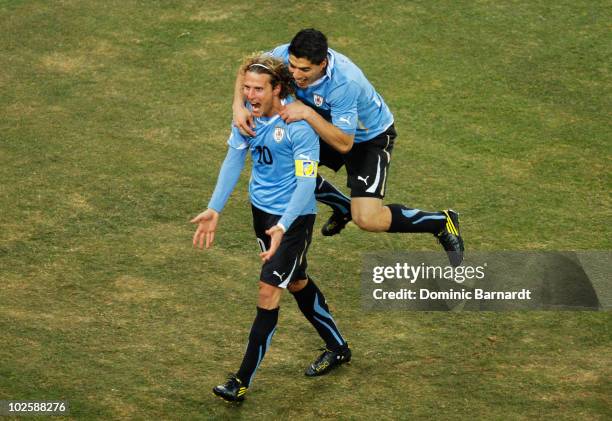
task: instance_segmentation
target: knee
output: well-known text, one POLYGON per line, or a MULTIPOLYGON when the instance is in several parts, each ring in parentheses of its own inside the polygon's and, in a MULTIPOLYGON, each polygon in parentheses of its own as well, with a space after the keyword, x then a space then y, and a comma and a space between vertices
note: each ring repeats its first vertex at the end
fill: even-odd
POLYGON ((354 223, 363 230, 373 232, 379 232, 386 231, 390 222, 390 215, 387 208, 382 205, 382 200, 378 199, 371 199, 367 200, 362 198, 360 199, 353 199, 351 206, 352 218, 354 223))
POLYGON ((367 231, 376 231, 376 222, 374 218, 370 215, 362 214, 353 214, 352 218, 354 223, 361 229, 367 231))
POLYGON ((300 291, 307 285, 308 281, 307 279, 302 279, 304 280, 299 280, 292 282, 288 284, 287 289, 292 293, 296 293, 300 291))
POLYGON ((353 213, 352 216, 352 220, 358 227, 362 229, 367 230, 367 218, 363 215, 355 213, 353 213))

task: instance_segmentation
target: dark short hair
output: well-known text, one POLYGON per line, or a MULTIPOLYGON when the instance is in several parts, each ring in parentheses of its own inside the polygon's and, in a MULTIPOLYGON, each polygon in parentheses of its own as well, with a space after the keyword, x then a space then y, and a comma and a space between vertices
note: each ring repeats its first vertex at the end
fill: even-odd
POLYGON ((295 35, 290 44, 289 49, 289 53, 297 58, 306 58, 313 64, 317 65, 322 63, 327 57, 328 47, 327 39, 323 33, 313 28, 308 28, 300 31, 295 35))

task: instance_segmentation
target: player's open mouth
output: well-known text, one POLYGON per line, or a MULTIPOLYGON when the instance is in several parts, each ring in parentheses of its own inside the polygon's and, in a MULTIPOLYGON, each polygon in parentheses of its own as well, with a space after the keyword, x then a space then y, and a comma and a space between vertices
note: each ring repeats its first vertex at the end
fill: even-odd
POLYGON ((259 103, 251 103, 252 111, 255 113, 259 113, 261 109, 261 104, 259 103))

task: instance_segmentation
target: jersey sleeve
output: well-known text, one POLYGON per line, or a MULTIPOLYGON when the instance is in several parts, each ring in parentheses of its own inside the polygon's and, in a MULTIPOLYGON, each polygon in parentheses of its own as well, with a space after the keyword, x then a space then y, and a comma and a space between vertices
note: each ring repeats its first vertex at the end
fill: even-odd
POLYGON ((294 161, 310 161, 318 163, 320 158, 319 155, 319 137, 309 124, 304 121, 299 121, 289 125, 289 135, 292 145, 294 161))
POLYGON ((232 125, 231 132, 229 137, 227 141, 227 144, 234 149, 238 149, 239 150, 243 149, 247 149, 249 145, 248 139, 249 138, 241 134, 238 128, 232 125))
POLYGON ((293 193, 285 211, 279 221, 286 231, 309 204, 313 198, 316 185, 317 170, 319 158, 319 137, 306 122, 300 121, 290 124, 289 132, 293 150, 293 156, 295 163, 295 173, 297 180, 297 186, 293 193))
POLYGON ((220 213, 223 209, 233 190, 238 180, 244 165, 247 153, 247 148, 234 148, 230 146, 225 159, 221 167, 215 188, 212 196, 209 202, 208 207, 220 213))
POLYGON ((285 211, 277 223, 282 226, 285 232, 289 229, 291 225, 308 205, 312 198, 313 198, 316 185, 316 178, 308 178, 298 177, 297 184, 285 211))
POLYGON ((289 53, 288 50, 289 44, 283 44, 271 50, 266 52, 266 53, 271 55, 280 59, 286 64, 288 64, 289 53))
POLYGON ((358 85, 351 81, 347 81, 335 87, 328 95, 327 100, 329 104, 331 113, 332 124, 344 132, 351 135, 355 133, 358 123, 358 101, 360 90, 358 85))

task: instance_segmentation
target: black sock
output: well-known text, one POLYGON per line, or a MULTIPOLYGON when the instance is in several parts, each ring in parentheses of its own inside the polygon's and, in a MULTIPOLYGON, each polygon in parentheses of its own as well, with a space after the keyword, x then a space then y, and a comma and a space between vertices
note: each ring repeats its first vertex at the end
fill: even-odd
POLYGON ((255 373, 265 354, 269 346, 278 321, 279 308, 268 310, 257 307, 257 314, 252 326, 246 351, 241 365, 236 375, 242 382, 245 386, 249 386, 255 373))
POLYGON ((315 196, 317 200, 331 207, 335 213, 340 213, 344 215, 350 215, 350 198, 345 195, 330 183, 319 175, 317 178, 317 182, 315 192, 315 196))
POLYGON ((321 337, 325 341, 327 349, 334 350, 347 346, 346 342, 340 333, 330 313, 324 297, 312 279, 308 277, 308 283, 303 289, 293 294, 298 306, 304 315, 315 328, 321 337))
POLYGON ((436 234, 440 232, 444 229, 446 222, 446 215, 442 212, 425 212, 418 209, 413 209, 397 204, 386 205, 391 211, 392 219, 388 232, 392 233, 403 232, 414 232, 419 233, 426 232, 436 234))

